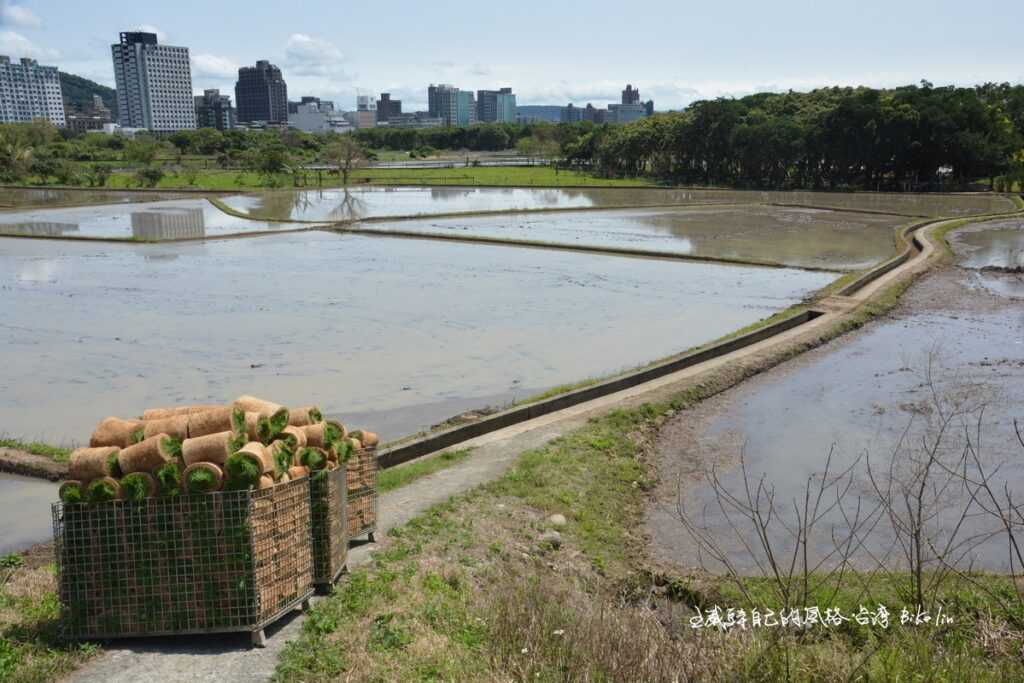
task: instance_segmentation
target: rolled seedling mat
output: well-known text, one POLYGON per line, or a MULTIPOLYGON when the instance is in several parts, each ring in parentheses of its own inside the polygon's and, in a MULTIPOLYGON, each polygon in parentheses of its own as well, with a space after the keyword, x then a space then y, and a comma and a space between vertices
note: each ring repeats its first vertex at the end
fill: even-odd
POLYGON ((90 438, 90 447, 114 446, 120 448, 128 447, 135 442, 134 436, 136 431, 142 428, 143 422, 136 420, 126 420, 116 417, 107 417, 99 423, 90 438))
POLYGON ((276 438, 288 426, 288 412, 286 408, 282 408, 270 416, 266 416, 260 415, 257 425, 257 436, 258 440, 267 445, 276 438))
POLYGON ((172 497, 181 493, 182 483, 182 470, 177 462, 168 462, 156 470, 154 474, 157 481, 159 495, 166 497, 172 497))
POLYGON ((178 415, 170 417, 155 420, 151 420, 143 422, 144 436, 147 439, 158 434, 164 434, 178 438, 183 440, 189 437, 188 431, 189 415, 178 415))
POLYGON ((197 462, 187 466, 182 475, 183 487, 186 492, 195 494, 215 492, 222 487, 224 476, 222 469, 218 465, 208 462, 197 462))
POLYGON ((83 482, 76 480, 66 480, 60 484, 58 491, 58 497, 62 502, 70 504, 81 503, 85 501, 86 497, 86 486, 83 482))
POLYGON ((262 458, 249 452, 240 451, 231 455, 224 464, 225 489, 234 491, 251 489, 258 486, 262 473, 262 458))
POLYGON ((354 451, 359 451, 363 449, 363 443, 358 439, 350 436, 345 440, 350 446, 354 451))
POLYGON ((233 441, 234 435, 230 430, 222 432, 186 439, 182 442, 182 457, 185 464, 190 465, 200 462, 207 462, 219 465, 224 464, 233 451, 233 441))
POLYGON ((190 438, 232 430, 233 426, 232 419, 233 409, 229 407, 218 407, 204 411, 188 413, 188 434, 190 438))
POLYGON ((317 423, 323 421, 322 413, 318 407, 310 405, 289 409, 289 424, 292 426, 304 426, 317 423))
POLYGON ((120 480, 121 494, 123 500, 138 502, 157 495, 158 489, 158 484, 154 476, 148 472, 141 471, 137 471, 127 475, 120 480))
POLYGON ((290 480, 295 480, 303 477, 308 476, 309 472, 308 468, 304 466, 300 465, 296 465, 289 468, 286 474, 290 480))
POLYGON ((279 477, 289 469, 294 463, 294 455, 295 451, 289 443, 283 440, 278 440, 271 443, 266 449, 273 460, 274 464, 274 473, 279 477))
POLYGON ((238 408, 246 412, 255 412, 264 417, 269 417, 282 410, 288 411, 285 407, 279 404, 248 395, 244 395, 234 400, 233 407, 238 408))
POLYGON ((311 447, 307 447, 300 450, 297 456, 298 464, 307 468, 311 471, 315 471, 324 469, 328 461, 327 453, 324 449, 311 447))
POLYGON ((92 503, 98 503, 110 501, 120 498, 120 487, 119 482, 111 477, 101 477, 90 482, 87 488, 86 493, 87 500, 92 503))
POLYGON ((235 413, 232 420, 232 430, 235 436, 245 442, 258 439, 258 430, 260 418, 259 414, 255 412, 241 412, 239 418, 238 408, 235 413))
POLYGON ((236 453, 242 453, 252 455, 260 464, 261 469, 260 474, 273 473, 275 464, 272 457, 268 452, 266 446, 256 440, 245 444, 242 448, 237 449, 236 453))
POLYGON ((120 451, 118 457, 118 461, 122 474, 127 475, 138 472, 150 472, 154 471, 175 457, 168 447, 164 445, 164 441, 171 438, 168 434, 158 433, 141 442, 120 451))
POLYGON ((272 477, 268 475, 264 475, 259 478, 258 490, 262 490, 267 489, 273 487, 275 483, 272 477))
POLYGON ((142 416, 142 420, 151 420, 162 419, 182 415, 187 415, 200 412, 222 408, 224 406, 218 405, 199 405, 182 406, 167 408, 157 408, 145 410, 142 416))
POLYGON ((347 432, 346 428, 341 422, 334 420, 328 420, 324 422, 324 448, 329 448, 346 437, 347 432))
POLYGON ((307 445, 306 435, 302 428, 293 426, 289 426, 284 428, 277 438, 288 441, 292 448, 296 450, 307 445))
POLYGON ((358 439, 362 445, 369 448, 374 447, 379 444, 379 438, 376 433, 365 430, 354 430, 348 435, 353 438, 358 439))
POLYGON ((331 449, 335 456, 335 460, 341 463, 347 462, 357 450, 353 443, 353 439, 347 438, 335 443, 331 449))
POLYGON ((326 423, 323 422, 301 427, 298 429, 302 430, 306 437, 306 446, 320 448, 324 447, 325 439, 326 423))
POLYGON ((69 462, 69 479, 87 482, 114 474, 111 470, 111 457, 113 454, 115 463, 119 447, 108 446, 110 447, 80 448, 72 452, 69 462))

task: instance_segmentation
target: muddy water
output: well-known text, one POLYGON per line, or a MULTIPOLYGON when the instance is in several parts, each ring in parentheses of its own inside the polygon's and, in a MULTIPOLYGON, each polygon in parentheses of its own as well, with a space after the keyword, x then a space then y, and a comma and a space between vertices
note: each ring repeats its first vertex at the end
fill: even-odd
POLYGON ((184 199, 178 200, 81 207, 25 210, 0 213, 0 234, 59 237, 58 236, 133 239, 147 241, 200 238, 241 232, 263 232, 295 227, 295 225, 243 219, 226 214, 204 199, 184 199))
POLYGON ((409 231, 427 234, 481 236, 561 244, 605 246, 683 254, 703 257, 766 261, 801 267, 816 267, 840 270, 867 268, 893 254, 895 228, 908 220, 902 217, 809 209, 749 205, 741 207, 696 207, 684 209, 655 209, 620 211, 551 213, 426 219, 365 224, 372 229, 409 231))
POLYGON ((25 549, 36 543, 46 540, 52 535, 52 521, 50 505, 57 500, 57 484, 44 480, 0 473, 0 508, 3 514, 3 531, 0 535, 0 556, 25 549))
POLYGON ((870 193, 777 192, 717 190, 598 188, 590 189, 460 188, 432 188, 403 186, 314 191, 280 191, 226 198, 225 202, 233 208, 260 218, 284 220, 338 221, 372 217, 427 215, 443 213, 554 208, 586 208, 597 207, 778 202, 835 208, 933 216, 956 216, 1013 210, 1014 204, 1005 197, 990 195, 925 195, 870 193))
POLYGON ((959 262, 963 267, 972 268, 994 267, 1003 268, 1024 268, 1024 218, 980 224, 954 233, 951 240, 959 256, 959 262))
MULTIPOLYGON (((953 267, 929 275, 909 290, 896 314, 854 335, 800 357, 735 389, 687 419, 696 421, 690 438, 666 439, 661 448, 670 470, 693 468, 687 478, 716 462, 727 490, 740 493, 743 481, 736 463, 742 452, 752 482, 764 475, 775 488, 776 499, 792 510, 791 501, 802 496, 807 478, 821 475, 830 449, 834 448, 832 475, 855 463, 853 492, 845 498, 847 511, 852 510, 858 496, 875 502, 863 458, 869 456, 877 471, 888 466, 903 437, 901 454, 918 453, 922 437, 933 435, 939 421, 931 387, 946 398, 955 397, 965 414, 955 419, 939 452, 952 463, 965 447, 964 429, 973 429, 981 418, 982 454, 990 466, 1006 460, 998 480, 1024 495, 1024 455, 1013 428, 1013 418, 1024 418, 1024 308, 1019 300, 1003 296, 981 282, 982 276, 1011 285, 1016 275, 988 274, 953 267)), ((673 495, 651 512, 649 521, 659 557, 684 565, 697 564, 692 544, 677 519, 673 495)), ((708 509, 707 525, 720 538, 731 538, 730 527, 715 509, 715 497, 709 488, 693 484, 685 500, 692 515, 708 509)), ((972 548, 964 561, 974 559, 983 567, 998 570, 1006 566, 1005 539, 998 538, 972 548)), ((944 491, 938 520, 944 532, 952 528, 965 499, 952 489, 944 491)), ((883 521, 866 539, 875 552, 899 561, 891 532, 883 521)), ((847 529, 838 512, 823 517, 816 547, 820 557, 831 550, 830 529, 847 529)), ((991 520, 979 517, 970 520, 960 538, 992 530, 991 520)), ((727 542, 733 561, 747 570, 754 566, 734 542, 727 542)))
POLYGON ((824 273, 686 263, 500 247, 306 233, 258 239, 153 245, 0 240, 0 287, 3 291, 3 315, 0 319, 0 432, 52 442, 83 441, 98 420, 108 414, 133 415, 154 404, 222 401, 242 393, 262 394, 285 403, 317 402, 329 413, 385 411, 437 404, 444 414, 416 414, 395 432, 413 432, 451 415, 457 401, 467 409, 526 387, 544 388, 632 367, 718 337, 790 305, 834 277, 824 273))

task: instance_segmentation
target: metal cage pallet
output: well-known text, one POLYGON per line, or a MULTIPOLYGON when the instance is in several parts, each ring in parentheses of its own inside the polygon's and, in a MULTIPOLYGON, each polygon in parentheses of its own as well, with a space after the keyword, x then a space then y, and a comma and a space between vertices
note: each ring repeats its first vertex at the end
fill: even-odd
POLYGON ((347 536, 350 541, 365 535, 369 541, 373 542, 379 514, 378 467, 376 452, 372 449, 363 449, 355 452, 346 463, 347 515, 347 536))
POLYGON ((310 493, 311 527, 313 542, 313 580, 319 591, 328 591, 345 569, 348 543, 346 517, 346 470, 340 467, 333 470, 326 470, 312 474, 309 481, 310 493))
POLYGON ((256 647, 264 644, 263 628, 298 606, 306 607, 313 590, 309 484, 304 478, 260 491, 238 491, 148 499, 141 502, 115 501, 96 504, 52 504, 63 636, 72 640, 224 632, 249 632, 256 647))

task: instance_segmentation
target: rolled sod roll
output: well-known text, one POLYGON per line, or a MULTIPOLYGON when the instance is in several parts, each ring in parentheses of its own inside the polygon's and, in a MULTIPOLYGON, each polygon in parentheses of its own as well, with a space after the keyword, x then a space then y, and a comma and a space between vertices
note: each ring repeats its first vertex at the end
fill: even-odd
POLYGON ((345 438, 347 433, 347 429, 341 422, 334 420, 328 420, 324 422, 324 448, 328 448, 345 438))
POLYGON ((260 477, 258 487, 261 490, 267 489, 273 487, 275 483, 271 476, 264 475, 260 477))
POLYGON ((261 473, 269 473, 274 471, 274 459, 268 452, 266 447, 258 441, 252 441, 236 451, 236 454, 246 454, 252 456, 258 462, 261 469, 261 473))
POLYGON ((165 434, 183 440, 189 437, 188 431, 189 419, 189 415, 179 415, 171 417, 147 421, 143 422, 144 436, 147 439, 158 434, 165 434))
POLYGON ((90 447, 97 447, 113 446, 124 448, 132 445, 134 432, 143 427, 143 422, 136 420, 125 420, 115 417, 107 417, 99 423, 90 438, 90 447))
POLYGON ((363 444, 358 438, 348 437, 345 441, 349 443, 351 447, 354 451, 363 450, 363 444))
POLYGON ((258 486, 262 473, 262 459, 250 452, 239 451, 231 455, 224 465, 225 485, 225 490, 247 490, 258 486))
POLYGON ((233 411, 232 407, 219 407, 212 409, 188 414, 188 434, 189 438, 232 430, 233 426, 232 417, 233 411))
POLYGON ((334 443, 331 450, 334 454, 337 461, 343 463, 348 461, 352 456, 356 449, 353 443, 354 439, 346 438, 334 443))
POLYGON ((322 422, 298 428, 306 435, 306 445, 309 447, 323 447, 325 442, 326 423, 322 422))
POLYGON ((302 406, 295 408, 289 409, 289 425, 298 427, 321 422, 323 419, 322 414, 318 407, 314 406, 302 406))
POLYGON ((218 465, 206 462, 196 462, 186 467, 182 475, 183 485, 186 492, 195 494, 215 492, 222 487, 224 477, 223 472, 218 465))
POLYGON ((379 441, 378 435, 376 433, 365 430, 355 430, 348 435, 353 438, 357 439, 366 447, 375 447, 379 441))
POLYGON ((299 451, 297 458, 299 464, 313 471, 324 469, 328 460, 326 451, 320 448, 307 447, 299 451))
POLYGON ((290 475, 286 472, 282 474, 278 480, 278 483, 281 484, 287 483, 291 481, 290 475))
POLYGON ((142 471, 137 471, 127 475, 120 481, 121 493, 121 499, 137 502, 156 495, 158 489, 158 485, 154 476, 148 472, 142 471))
POLYGON ((290 467, 286 474, 290 480, 293 480, 308 476, 309 472, 308 468, 300 465, 290 467))
POLYGON ((103 477, 94 480, 87 485, 86 496, 89 502, 96 503, 111 501, 119 498, 121 494, 119 482, 111 477, 103 477))
POLYGON ((283 429, 278 438, 288 441, 293 450, 296 450, 307 445, 306 435, 302 428, 293 426, 288 426, 283 429))
POLYGON ((154 471, 174 458, 174 454, 163 443, 171 438, 167 434, 159 433, 143 441, 120 451, 118 457, 118 463, 123 474, 128 475, 138 472, 150 472, 154 471))
POLYGON ((110 446, 106 447, 86 448, 77 449, 71 453, 69 464, 69 479, 83 482, 87 482, 112 475, 110 456, 114 456, 115 461, 119 451, 118 447, 110 446))
POLYGON ((142 416, 142 420, 153 420, 208 411, 222 408, 224 406, 218 405, 201 405, 177 406, 179 407, 149 409, 145 410, 142 416))
POLYGON ((288 410, 283 408, 269 416, 270 417, 261 415, 257 423, 257 437, 263 444, 268 444, 278 436, 284 429, 288 427, 288 410))
POLYGON ((278 440, 271 443, 266 449, 270 455, 274 462, 274 472, 279 476, 287 471, 294 463, 294 455, 295 451, 288 442, 282 440, 278 440))
POLYGON ((75 480, 68 480, 61 483, 58 492, 59 499, 63 502, 69 504, 82 503, 85 499, 85 491, 86 487, 81 481, 75 480))
POLYGON ((234 401, 233 407, 238 408, 246 412, 255 412, 264 417, 269 417, 282 410, 288 411, 282 405, 247 395, 243 395, 234 401))
POLYGON ((186 439, 182 442, 182 457, 186 465, 190 465, 200 462, 207 462, 219 465, 223 464, 231 454, 233 450, 233 434, 230 430, 222 432, 186 439))
POLYGON ((157 481, 159 495, 167 497, 172 497, 181 493, 182 483, 182 471, 177 462, 169 462, 157 469, 154 475, 157 481))

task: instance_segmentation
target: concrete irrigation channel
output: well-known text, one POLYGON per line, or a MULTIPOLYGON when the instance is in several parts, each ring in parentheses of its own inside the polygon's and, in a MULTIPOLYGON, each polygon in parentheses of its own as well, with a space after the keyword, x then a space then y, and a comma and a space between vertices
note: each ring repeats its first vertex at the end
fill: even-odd
MULTIPOLYGON (((777 363, 815 339, 821 341, 857 313, 857 309, 892 286, 925 272, 941 255, 932 233, 953 223, 949 220, 940 220, 916 227, 908 237, 910 242, 896 263, 882 264, 870 278, 861 279, 859 289, 823 299, 813 307, 815 313, 765 338, 755 335, 688 362, 661 366, 556 398, 511 416, 507 413, 486 418, 471 429, 455 428, 380 454, 386 463, 399 462, 416 452, 432 452, 443 447, 474 448, 474 454, 460 464, 382 496, 379 521, 381 534, 406 522, 433 505, 503 474, 521 453, 540 446, 579 427, 589 418, 617 408, 665 398, 732 368, 747 365, 752 373, 777 363)), ((97 659, 67 679, 82 682, 132 682, 140 680, 207 681, 268 681, 284 644, 298 634, 304 617, 298 613, 269 632, 266 649, 250 650, 246 638, 222 637, 145 639, 112 643, 97 659)), ((350 566, 358 566, 369 561, 373 546, 363 546, 350 552, 350 566)))

